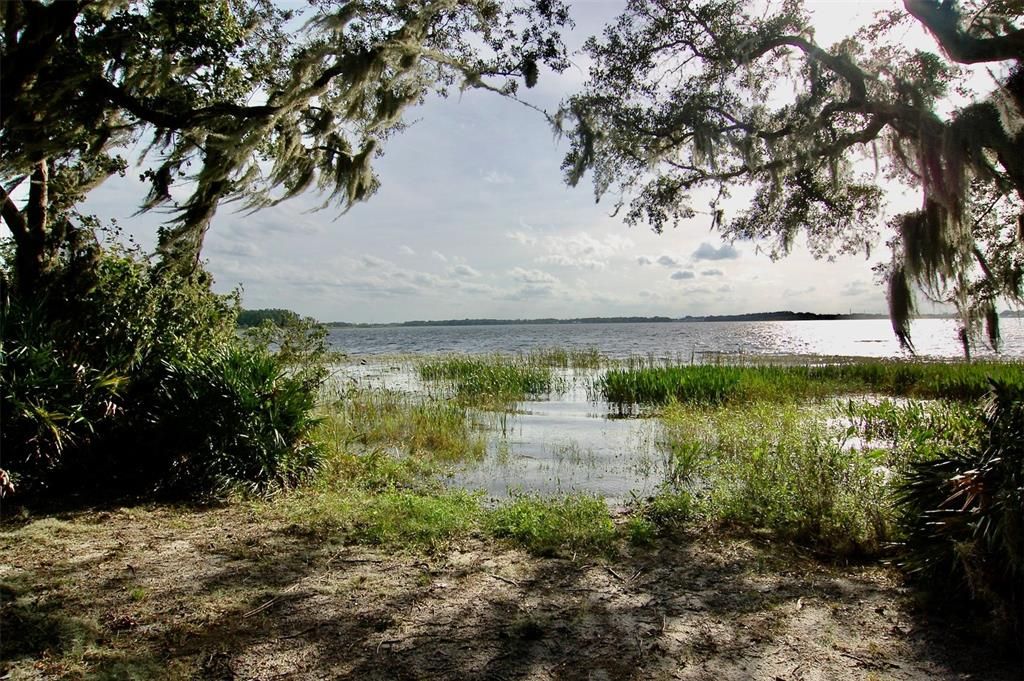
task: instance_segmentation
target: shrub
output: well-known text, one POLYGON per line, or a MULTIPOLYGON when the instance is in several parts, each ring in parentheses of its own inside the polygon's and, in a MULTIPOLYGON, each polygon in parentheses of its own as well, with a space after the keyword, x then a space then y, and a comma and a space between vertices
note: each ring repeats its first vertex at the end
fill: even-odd
POLYGON ((1000 614, 1002 620, 1012 622, 1019 642, 1024 628, 1024 387, 994 380, 982 411, 984 433, 976 444, 934 459, 914 463, 898 495, 906 536, 904 565, 947 603, 975 601, 1000 614))
POLYGON ((114 245, 103 250, 95 240, 89 246, 65 252, 43 290, 24 292, 9 288, 9 258, 4 258, 0 273, 4 288, 0 310, 0 410, 4 422, 0 435, 4 461, 20 500, 63 497, 92 487, 99 495, 118 496, 177 486, 187 478, 190 492, 231 479, 259 490, 293 479, 317 458, 305 435, 312 424, 309 415, 323 372, 288 369, 265 349, 241 341, 236 334, 237 295, 219 296, 210 291, 211 279, 200 267, 188 275, 155 268, 139 251, 114 245))

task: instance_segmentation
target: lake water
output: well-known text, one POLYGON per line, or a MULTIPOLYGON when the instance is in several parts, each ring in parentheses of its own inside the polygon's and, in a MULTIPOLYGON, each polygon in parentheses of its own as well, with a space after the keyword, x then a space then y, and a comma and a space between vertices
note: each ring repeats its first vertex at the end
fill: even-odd
MULTIPOLYGON (((747 355, 813 355, 881 357, 910 357, 909 353, 900 349, 888 320, 839 320, 835 321, 619 323, 421 327, 330 328, 329 341, 334 348, 353 355, 381 355, 459 353, 473 354, 526 352, 541 347, 578 348, 596 348, 610 357, 621 358, 637 355, 688 361, 709 353, 735 353, 747 355)), ((923 319, 912 323, 912 337, 920 357, 959 358, 962 354, 955 320, 923 319)), ((1001 319, 1003 337, 1002 356, 1024 359, 1024 319, 1001 319)), ((993 351, 979 347, 975 355, 990 356, 993 351)))
MULTIPOLYGON (((909 358, 899 347, 886 320, 845 320, 841 321, 519 325, 332 329, 329 342, 355 360, 341 367, 340 379, 366 386, 424 395, 428 390, 415 371, 414 361, 395 359, 396 355, 515 353, 546 347, 595 348, 611 358, 624 358, 638 355, 685 362, 715 359, 718 353, 765 356, 817 355, 909 358)), ((594 376, 593 371, 555 370, 566 389, 546 398, 521 402, 513 413, 482 415, 489 428, 488 454, 483 462, 458 470, 450 483, 500 498, 516 492, 552 494, 581 491, 601 496, 613 505, 654 492, 665 476, 666 457, 659 445, 661 426, 657 419, 617 418, 607 405, 590 399, 586 390, 594 376)), ((912 335, 921 357, 959 358, 961 351, 954 321, 928 319, 915 322, 912 335)), ((1024 358, 1024 322, 1008 318, 1003 321, 1003 358, 1024 358)), ((992 356, 991 350, 975 354, 992 356)))

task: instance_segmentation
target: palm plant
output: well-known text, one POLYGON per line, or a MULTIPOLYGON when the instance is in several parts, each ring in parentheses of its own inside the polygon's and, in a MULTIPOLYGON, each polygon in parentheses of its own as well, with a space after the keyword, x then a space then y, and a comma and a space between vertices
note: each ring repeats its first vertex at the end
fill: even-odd
POLYGON ((989 606, 1005 620, 1010 621, 1018 636, 1024 629, 1024 389, 1020 385, 993 380, 982 413, 985 431, 977 445, 940 458, 914 463, 898 493, 907 535, 904 564, 911 572, 925 578, 927 583, 945 592, 959 594, 974 602, 989 606))

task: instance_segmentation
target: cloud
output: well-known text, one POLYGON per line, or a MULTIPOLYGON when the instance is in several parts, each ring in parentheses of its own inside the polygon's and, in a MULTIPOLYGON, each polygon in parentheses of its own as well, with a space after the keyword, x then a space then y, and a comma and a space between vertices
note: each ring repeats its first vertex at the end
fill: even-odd
POLYGON ((537 244, 537 238, 534 236, 522 231, 516 231, 512 232, 506 232, 505 236, 523 245, 529 246, 533 246, 537 244))
POLYGON ((796 297, 813 293, 817 290, 815 286, 809 286, 802 288, 798 289, 794 289, 788 288, 783 291, 783 295, 787 297, 796 297))
POLYGON ((509 274, 517 281, 530 285, 536 285, 540 284, 549 286, 559 283, 559 280, 551 274, 538 270, 527 270, 523 268, 517 267, 509 271, 509 274))
POLYGON ((432 250, 431 255, 442 262, 446 263, 448 262, 448 258, 437 250, 432 250))
POLYGON ((737 259, 740 253, 730 244, 726 244, 717 249, 708 243, 704 242, 695 250, 692 256, 695 261, 710 260, 708 261, 730 260, 737 259))
POLYGON ((640 255, 642 256, 638 256, 636 260, 638 264, 644 266, 648 265, 652 265, 654 261, 648 256, 640 255))
POLYGON ((561 267, 594 270, 602 270, 608 267, 611 258, 634 245, 633 241, 628 238, 613 234, 600 238, 596 238, 585 232, 560 236, 549 236, 539 239, 525 232, 507 232, 507 236, 525 245, 542 247, 544 252, 535 258, 536 263, 561 267))
POLYGON ((703 270, 699 273, 703 276, 723 276, 724 272, 722 270, 715 268, 703 270))
POLYGON ((415 255, 415 251, 411 247, 407 245, 402 245, 399 249, 400 252, 405 255, 415 255))
POLYGON ((676 271, 671 275, 671 279, 676 280, 688 280, 696 278, 694 272, 686 270, 688 271, 676 271))
POLYGON ((632 240, 616 235, 609 235, 601 239, 596 239, 584 231, 563 237, 548 237, 544 239, 543 246, 548 253, 537 258, 538 262, 558 265, 562 267, 578 267, 582 269, 604 269, 613 256, 633 246, 632 240))
POLYGON ((873 287, 866 282, 861 280, 849 282, 840 290, 839 295, 845 297, 856 297, 870 293, 874 293, 873 287))
POLYGON ((215 240, 211 239, 207 247, 208 254, 252 258, 262 256, 262 251, 257 244, 250 240, 224 239, 215 240))
POLYGON ((481 273, 468 265, 460 264, 450 269, 450 273, 454 276, 469 278, 481 277, 481 273))
POLYGON ((667 267, 678 267, 683 264, 683 260, 669 255, 663 255, 658 257, 656 262, 661 265, 667 267))
POLYGON ((501 185, 513 184, 516 181, 511 176, 496 170, 492 169, 483 176, 483 181, 488 184, 501 185))
POLYGON ((391 267, 393 265, 386 260, 370 255, 363 255, 360 259, 363 266, 372 269, 383 269, 391 267))
POLYGON ((558 254, 542 256, 535 259, 536 263, 565 267, 573 267, 582 269, 597 270, 604 270, 607 266, 607 262, 600 260, 588 258, 574 258, 569 256, 558 254))
POLYGON ((550 297, 553 293, 554 287, 547 284, 527 284, 510 293, 500 296, 503 300, 516 301, 550 297))

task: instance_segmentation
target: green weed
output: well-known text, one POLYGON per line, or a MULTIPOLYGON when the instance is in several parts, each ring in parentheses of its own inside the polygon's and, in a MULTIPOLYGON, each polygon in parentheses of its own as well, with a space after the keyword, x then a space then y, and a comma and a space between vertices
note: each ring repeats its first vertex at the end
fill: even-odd
POLYGON ((562 498, 546 499, 534 496, 519 496, 490 512, 485 520, 485 527, 492 536, 508 540, 538 555, 570 555, 576 553, 600 553, 610 551, 615 535, 615 529, 604 501, 595 497, 577 494, 562 498))

